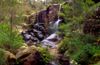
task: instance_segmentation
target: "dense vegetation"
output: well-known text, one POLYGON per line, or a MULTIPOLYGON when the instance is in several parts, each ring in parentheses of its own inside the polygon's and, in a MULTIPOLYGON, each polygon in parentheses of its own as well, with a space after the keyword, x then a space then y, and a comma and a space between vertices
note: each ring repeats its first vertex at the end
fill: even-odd
POLYGON ((92 1, 90 0, 86 1, 88 0, 83 1, 85 0, 74 0, 74 2, 72 3, 67 4, 62 6, 63 10, 63 13, 60 14, 64 17, 65 23, 61 25, 60 26, 59 28, 61 32, 59 32, 59 34, 63 34, 64 36, 64 37, 60 44, 59 45, 58 49, 60 53, 69 52, 64 54, 65 55, 70 55, 71 59, 77 61, 79 64, 84 65, 93 64, 99 61, 100 59, 97 58, 99 58, 98 54, 100 53, 100 47, 98 42, 100 38, 99 38, 100 36, 99 36, 100 31, 98 31, 99 33, 93 33, 97 31, 93 31, 95 28, 93 29, 91 26, 90 30, 91 29, 88 33, 85 34, 86 31, 84 31, 84 27, 89 25, 93 26, 95 24, 99 24, 100 20, 100 19, 97 19, 91 18, 94 14, 95 13, 95 9, 97 9, 100 5, 100 3, 99 3, 95 5, 96 4, 92 1), (96 58, 94 57, 97 53, 97 57, 96 58), (89 20, 90 19, 92 20, 89 20))

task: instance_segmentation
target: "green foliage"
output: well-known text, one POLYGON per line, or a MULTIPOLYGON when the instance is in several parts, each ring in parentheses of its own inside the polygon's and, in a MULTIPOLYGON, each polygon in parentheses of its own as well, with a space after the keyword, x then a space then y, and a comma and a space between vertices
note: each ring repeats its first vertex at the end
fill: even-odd
POLYGON ((0 51, 0 65, 4 65, 9 62, 7 62, 7 61, 2 54, 3 52, 0 51))
MULTIPOLYGON (((61 14, 61 16, 63 16, 65 22, 63 23, 65 24, 61 24, 59 28, 60 30, 59 34, 63 35, 65 36, 61 42, 58 47, 58 49, 60 53, 64 53, 67 49, 68 52, 69 53, 64 55, 70 55, 71 59, 77 61, 79 64, 84 65, 88 65, 89 63, 93 63, 93 60, 92 59, 94 55, 100 51, 100 47, 98 45, 97 41, 98 39, 99 41, 98 36, 93 35, 89 34, 84 34, 83 31, 83 26, 85 26, 81 23, 84 21, 84 24, 87 19, 88 21, 88 17, 89 17, 94 14, 95 9, 98 7, 99 7, 100 4, 98 4, 94 5, 94 2, 91 0, 84 0, 86 1, 80 0, 75 0, 73 1, 75 2, 64 5, 62 5, 63 11, 61 14)), ((89 23, 91 23, 90 21, 89 23)), ((98 60, 100 60, 99 58, 98 60)))
POLYGON ((39 61, 47 63, 51 61, 53 58, 54 60, 54 55, 53 55, 49 53, 49 49, 47 48, 43 48, 39 47, 39 48, 41 51, 41 58, 43 58, 39 61))
POLYGON ((24 45, 25 46, 23 42, 22 37, 23 36, 19 35, 17 31, 13 31, 11 35, 10 33, 10 29, 11 31, 10 26, 11 25, 4 24, 0 24, 0 48, 7 50, 15 54, 17 50, 15 50, 24 45))
POLYGON ((0 19, 0 23, 4 23, 12 25, 10 26, 11 28, 11 32, 15 26, 16 27, 19 23, 20 25, 22 21, 23 21, 22 16, 24 12, 23 11, 23 7, 22 9, 23 5, 23 1, 22 0, 17 1, 18 0, 1 0, 0 3, 0 9, 1 7, 0 12, 1 12, 0 15, 1 16, 0 19), (22 2, 20 3, 19 1, 20 1, 22 2))

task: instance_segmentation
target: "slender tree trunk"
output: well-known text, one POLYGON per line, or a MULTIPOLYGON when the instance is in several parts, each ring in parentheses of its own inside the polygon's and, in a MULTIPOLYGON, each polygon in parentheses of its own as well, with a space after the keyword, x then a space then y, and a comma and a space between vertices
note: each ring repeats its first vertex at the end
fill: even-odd
POLYGON ((12 34, 13 26, 13 21, 12 23, 13 15, 13 8, 11 8, 11 14, 10 21, 10 25, 11 29, 10 34, 12 34))
POLYGON ((74 0, 73 2, 73 6, 72 4, 73 10, 72 8, 73 14, 73 21, 74 19, 74 0))
POLYGON ((11 34, 13 29, 12 26, 12 16, 11 14, 10 23, 11 29, 10 34, 11 34))

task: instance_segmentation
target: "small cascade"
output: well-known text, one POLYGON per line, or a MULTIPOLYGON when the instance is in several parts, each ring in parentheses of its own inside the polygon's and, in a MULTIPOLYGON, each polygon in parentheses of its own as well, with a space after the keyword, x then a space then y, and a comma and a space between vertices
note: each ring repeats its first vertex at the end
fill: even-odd
POLYGON ((49 44, 50 48, 55 48, 59 45, 56 44, 61 40, 58 39, 60 39, 56 33, 58 31, 58 27, 59 23, 61 20, 59 18, 60 18, 60 14, 61 6, 60 4, 59 8, 58 20, 56 21, 52 27, 53 34, 52 34, 48 37, 42 41, 40 46, 43 47, 47 47, 49 44))
POLYGON ((61 20, 58 19, 54 24, 52 27, 53 31, 53 32, 57 32, 58 31, 58 27, 59 23, 61 20))
POLYGON ((62 5, 60 4, 59 8, 58 20, 54 23, 52 27, 53 31, 53 32, 57 32, 58 31, 58 27, 59 23, 61 20, 59 18, 60 18, 60 14, 61 8, 62 5))
POLYGON ((60 13, 62 4, 60 4, 59 9, 58 19, 58 21, 60 17, 60 13))

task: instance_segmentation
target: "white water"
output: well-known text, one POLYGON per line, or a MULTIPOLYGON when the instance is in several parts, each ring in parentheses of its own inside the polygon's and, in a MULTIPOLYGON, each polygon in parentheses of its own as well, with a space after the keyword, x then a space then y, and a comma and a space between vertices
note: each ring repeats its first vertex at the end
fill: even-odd
POLYGON ((59 10, 58 19, 59 21, 60 15, 61 7, 62 5, 60 3, 59 10))
POLYGON ((61 20, 58 19, 54 24, 52 27, 53 31, 53 32, 57 32, 58 31, 58 27, 59 23, 61 20))
POLYGON ((54 23, 52 27, 53 31, 53 32, 57 32, 58 31, 58 27, 59 23, 61 20, 59 18, 60 18, 60 14, 61 8, 62 5, 60 4, 59 8, 58 20, 54 23))

